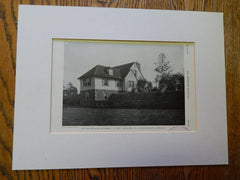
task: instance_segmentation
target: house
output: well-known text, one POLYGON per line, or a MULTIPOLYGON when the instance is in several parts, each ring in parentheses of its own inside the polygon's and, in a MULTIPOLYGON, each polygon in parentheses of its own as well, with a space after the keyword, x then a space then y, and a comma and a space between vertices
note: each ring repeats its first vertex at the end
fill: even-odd
POLYGON ((136 62, 125 64, 113 67, 101 66, 103 65, 97 65, 84 74, 77 79, 80 80, 80 99, 81 105, 86 106, 95 106, 98 102, 107 101, 109 97, 112 93, 126 92, 130 92, 136 89, 137 81, 144 78, 144 77, 141 71, 141 67, 140 63, 136 62))

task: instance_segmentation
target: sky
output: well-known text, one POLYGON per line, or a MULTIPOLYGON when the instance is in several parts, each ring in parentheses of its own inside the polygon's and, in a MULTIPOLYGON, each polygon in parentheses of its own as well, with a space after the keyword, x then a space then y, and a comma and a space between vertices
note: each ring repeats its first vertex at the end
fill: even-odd
POLYGON ((178 72, 183 73, 184 61, 184 53, 183 49, 184 45, 175 45, 169 44, 167 45, 136 44, 101 43, 69 41, 64 41, 64 86, 70 82, 77 88, 79 93, 80 85, 79 80, 76 79, 97 65, 109 66, 111 67, 120 65, 136 61, 141 64, 141 70, 146 80, 150 81, 155 84, 154 80, 157 74, 154 70, 158 61, 160 53, 165 53, 166 57, 166 61, 169 61, 174 74, 178 72))

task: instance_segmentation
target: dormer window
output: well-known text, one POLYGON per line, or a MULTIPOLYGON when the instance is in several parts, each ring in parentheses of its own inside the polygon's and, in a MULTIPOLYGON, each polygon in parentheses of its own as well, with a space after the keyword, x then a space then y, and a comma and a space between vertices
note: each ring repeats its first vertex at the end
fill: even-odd
POLYGON ((108 70, 108 74, 112 76, 113 74, 113 69, 109 68, 108 70))

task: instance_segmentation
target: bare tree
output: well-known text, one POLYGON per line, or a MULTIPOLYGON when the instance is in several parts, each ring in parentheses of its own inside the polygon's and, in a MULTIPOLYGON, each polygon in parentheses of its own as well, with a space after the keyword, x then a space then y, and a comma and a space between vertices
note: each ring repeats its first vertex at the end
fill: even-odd
POLYGON ((158 62, 154 64, 156 65, 155 71, 159 73, 160 76, 167 75, 169 75, 172 71, 170 64, 170 62, 166 60, 166 56, 165 53, 160 53, 158 57, 158 62))
POLYGON ((156 67, 154 70, 159 73, 155 76, 155 81, 157 85, 157 86, 159 89, 163 89, 167 84, 167 83, 170 78, 170 74, 171 76, 172 69, 170 65, 170 62, 166 60, 166 56, 165 53, 160 53, 158 57, 158 61, 159 62, 155 63, 156 67))
POLYGON ((180 73, 172 74, 172 69, 170 65, 170 62, 166 60, 166 56, 164 53, 160 53, 159 55, 158 62, 154 64, 156 64, 156 66, 155 71, 159 73, 155 76, 155 81, 157 84, 158 89, 163 93, 163 92, 168 91, 183 91, 184 89, 184 75, 180 73))

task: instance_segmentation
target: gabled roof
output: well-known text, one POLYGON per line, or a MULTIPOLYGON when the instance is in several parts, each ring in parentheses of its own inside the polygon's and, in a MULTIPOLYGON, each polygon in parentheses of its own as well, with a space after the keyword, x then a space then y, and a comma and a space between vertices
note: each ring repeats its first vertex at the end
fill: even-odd
POLYGON ((124 78, 126 77, 130 70, 130 69, 134 63, 133 61, 132 63, 130 63, 118 66, 112 67, 115 69, 119 69, 120 71, 121 77, 124 78))
POLYGON ((116 79, 120 80, 125 78, 129 72, 130 70, 130 69, 134 63, 133 61, 132 63, 130 63, 118 66, 113 67, 108 67, 100 65, 97 65, 87 72, 78 78, 79 79, 91 77, 98 77, 112 79, 116 79), (113 75, 109 75, 108 70, 110 68, 113 70, 113 75))
POLYGON ((120 74, 120 70, 118 69, 113 69, 112 67, 113 71, 113 75, 109 75, 107 70, 111 67, 108 67, 100 65, 96 65, 96 66, 78 78, 79 79, 91 77, 99 77, 103 78, 116 79, 120 79, 118 80, 122 79, 121 75, 120 74))

